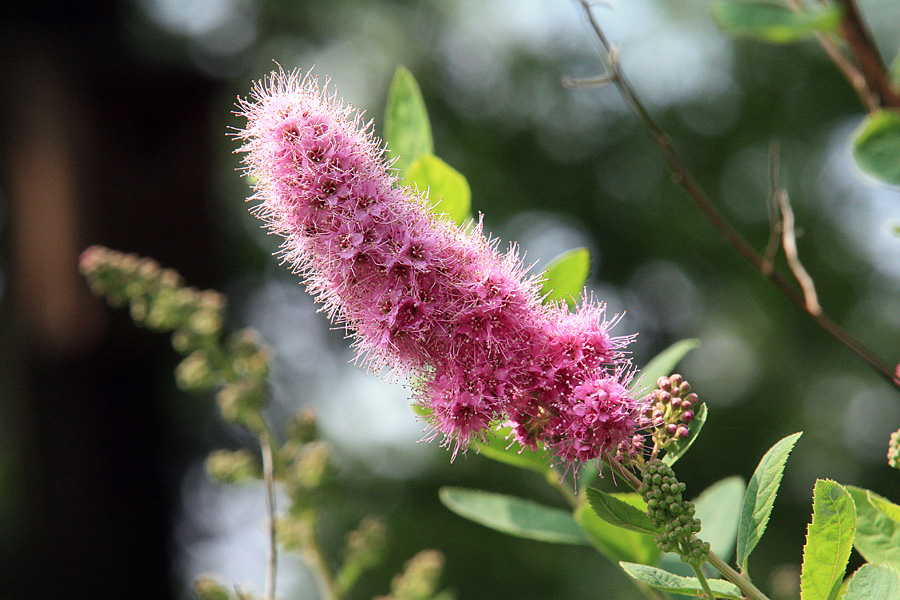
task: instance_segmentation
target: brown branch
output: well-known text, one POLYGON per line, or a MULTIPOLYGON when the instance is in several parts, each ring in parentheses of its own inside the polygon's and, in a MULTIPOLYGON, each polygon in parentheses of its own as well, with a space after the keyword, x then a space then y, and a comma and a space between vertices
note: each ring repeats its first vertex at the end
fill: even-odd
POLYGON ((661 151, 675 182, 684 190, 713 226, 753 267, 774 284, 779 291, 814 320, 821 328, 868 364, 893 385, 900 390, 900 381, 893 370, 824 313, 814 314, 807 309, 805 300, 784 277, 768 266, 764 257, 760 255, 726 219, 695 181, 674 147, 670 139, 652 117, 623 71, 602 28, 593 13, 590 0, 580 0, 584 13, 599 43, 599 48, 606 62, 607 78, 615 84, 626 101, 648 130, 661 151))
POLYGON ((840 27, 840 34, 849 46, 867 83, 867 87, 877 95, 881 108, 891 107, 896 108, 900 107, 900 95, 893 87, 887 74, 887 70, 878 49, 866 27, 854 0, 833 0, 843 8, 843 15, 840 27))

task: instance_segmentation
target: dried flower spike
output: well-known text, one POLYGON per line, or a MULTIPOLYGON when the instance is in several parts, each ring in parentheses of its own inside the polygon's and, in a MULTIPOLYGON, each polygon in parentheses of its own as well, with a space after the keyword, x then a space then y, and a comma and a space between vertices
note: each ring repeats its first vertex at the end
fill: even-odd
POLYGON ((431 437, 442 435, 455 452, 482 437, 492 421, 510 421, 524 445, 547 444, 564 463, 595 459, 605 452, 631 440, 638 408, 628 389, 631 374, 622 351, 631 338, 611 338, 603 306, 588 301, 573 315, 561 304, 542 306, 535 278, 527 278, 514 248, 502 255, 477 225, 467 231, 435 216, 420 195, 396 185, 397 179, 385 161, 383 147, 356 112, 320 90, 314 77, 277 72, 256 86, 251 99, 238 105, 249 125, 237 135, 242 139, 247 174, 256 178, 256 212, 273 232, 284 237, 282 256, 298 271, 330 317, 354 334, 356 349, 370 366, 420 374, 416 400, 431 411, 431 437))

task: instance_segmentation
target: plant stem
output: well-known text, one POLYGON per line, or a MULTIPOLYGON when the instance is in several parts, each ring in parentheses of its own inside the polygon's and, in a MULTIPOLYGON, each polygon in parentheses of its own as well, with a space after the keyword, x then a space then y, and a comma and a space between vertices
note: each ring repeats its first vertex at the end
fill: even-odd
POLYGON ((735 585, 751 600, 769 600, 769 598, 761 591, 745 576, 735 570, 713 552, 711 550, 708 557, 709 564, 718 571, 729 581, 735 585))
POLYGON ((705 593, 707 600, 716 600, 707 580, 703 573, 701 568, 692 564, 691 566, 705 593))
POLYGON ((267 527, 268 538, 268 561, 265 585, 264 600, 275 600, 275 595, 277 564, 276 515, 276 504, 273 454, 270 435, 268 430, 263 430, 259 436, 261 447, 264 480, 266 493, 267 527))
POLYGON ((760 273, 774 284, 787 298, 815 321, 818 326, 850 350, 879 373, 883 378, 900 390, 900 381, 890 367, 823 312, 816 314, 808 310, 803 296, 797 292, 789 282, 771 267, 767 260, 743 238, 741 234, 731 225, 694 180, 673 145, 671 140, 653 118, 630 83, 617 60, 610 44, 598 21, 593 14, 589 0, 579 0, 597 38, 609 72, 604 79, 615 83, 623 97, 645 126, 660 149, 674 180, 689 196, 717 231, 760 273))
POLYGON ((841 37, 848 43, 869 89, 877 96, 881 107, 900 107, 900 95, 893 87, 887 75, 887 71, 881 56, 864 23, 855 0, 835 0, 843 9, 843 16, 840 26, 841 37))

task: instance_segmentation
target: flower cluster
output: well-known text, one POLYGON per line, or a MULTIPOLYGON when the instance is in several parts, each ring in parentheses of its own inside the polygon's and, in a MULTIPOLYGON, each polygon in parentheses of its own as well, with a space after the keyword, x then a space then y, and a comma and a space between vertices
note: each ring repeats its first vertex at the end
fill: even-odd
POLYGON ((590 460, 631 440, 640 407, 629 391, 631 372, 623 350, 632 337, 611 337, 603 305, 588 300, 572 315, 563 304, 541 305, 537 280, 527 277, 514 248, 503 254, 483 235, 480 224, 464 229, 434 215, 425 199, 400 185, 385 160, 382 146, 356 112, 320 90, 314 77, 276 72, 255 87, 252 98, 238 105, 249 124, 240 133, 248 174, 256 179, 256 212, 283 241, 283 257, 303 274, 309 288, 331 318, 353 332, 358 353, 374 368, 386 366, 417 374, 416 401, 430 411, 431 438, 439 436, 456 451, 481 438, 492 422, 508 421, 524 446, 546 445, 566 464, 590 460))

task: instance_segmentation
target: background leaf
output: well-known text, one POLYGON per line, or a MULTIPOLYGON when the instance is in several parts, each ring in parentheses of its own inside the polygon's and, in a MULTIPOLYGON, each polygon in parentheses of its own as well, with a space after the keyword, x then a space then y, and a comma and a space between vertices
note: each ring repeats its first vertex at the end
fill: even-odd
POLYGON ((845 487, 854 500, 857 514, 857 529, 853 547, 870 563, 885 563, 900 569, 900 523, 878 507, 884 503, 891 504, 884 498, 870 491, 854 486, 845 487))
MULTIPOLYGON (((703 591, 699 581, 695 578, 679 576, 655 567, 639 564, 620 562, 621 566, 629 576, 656 589, 672 593, 694 596, 700 595, 703 591)), ((708 579, 711 590, 718 599, 741 600, 743 596, 739 589, 729 582, 719 579, 708 579)))
POLYGON ((764 0, 715 0, 710 5, 714 19, 722 30, 732 35, 750 37, 774 43, 787 43, 813 37, 817 33, 835 31, 840 22, 842 14, 836 5, 817 5, 796 10, 783 3, 764 0))
POLYGON ((652 525, 652 521, 646 512, 646 507, 642 504, 637 504, 632 500, 627 501, 593 488, 589 488, 586 493, 590 505, 596 514, 605 521, 617 527, 645 534, 656 535, 660 531, 652 525))
POLYGON ((468 183, 465 177, 445 162, 432 154, 421 154, 409 165, 404 178, 408 183, 412 184, 434 204, 434 213, 445 214, 456 223, 460 224, 470 217, 471 191, 468 183))
POLYGON ((553 259, 548 265, 543 275, 541 294, 546 296, 545 302, 553 301, 560 298, 565 300, 570 307, 574 307, 576 299, 582 296, 584 288, 590 269, 590 253, 587 248, 581 247, 563 253, 553 259))
POLYGON ((881 565, 865 564, 851 577, 843 600, 900 600, 900 572, 888 565, 881 565))
POLYGON ((666 452, 663 458, 663 462, 671 466, 682 456, 685 454, 699 434, 706 421, 708 412, 706 404, 702 403, 695 411, 695 415, 690 424, 689 437, 682 439, 678 439, 666 452))
MULTIPOLYGON (((600 518, 589 504, 583 503, 575 512, 575 519, 586 535, 600 552, 615 562, 623 561, 644 564, 654 564, 661 553, 651 535, 625 529, 615 525, 600 518)), ((618 493, 610 495, 620 501, 628 504, 641 511, 646 511, 646 505, 640 496, 635 493, 618 493)))
POLYGON ((677 365, 687 353, 694 349, 699 347, 701 343, 699 339, 685 339, 673 344, 658 354, 645 365, 638 375, 637 378, 641 385, 650 388, 655 387, 658 379, 663 376, 668 376, 673 373, 677 365))
POLYGON ((696 509, 696 517, 701 520, 702 529, 699 535, 704 541, 710 543, 711 549, 725 561, 729 560, 734 549, 735 540, 737 536, 741 510, 741 504, 744 496, 745 486, 743 479, 738 476, 733 476, 721 480, 708 487, 693 501, 696 509))
POLYGON ((567 511, 542 505, 532 501, 520 498, 478 490, 450 487, 440 488, 439 497, 444 505, 457 514, 488 527, 514 536, 548 542, 586 545, 590 543, 575 521, 571 513, 567 511))
POLYGON ((401 65, 396 71, 390 86, 385 111, 384 136, 391 158, 396 158, 395 166, 402 178, 417 157, 426 154, 433 154, 433 141, 429 118, 419 86, 411 72, 401 65))
POLYGON ((853 153, 857 163, 862 170, 883 181, 895 185, 900 185, 900 113, 893 110, 881 110, 867 116, 855 132, 853 136, 853 153))
POLYGON ((788 456, 802 433, 798 432, 784 438, 772 446, 761 459, 748 484, 741 511, 740 526, 738 532, 736 560, 742 571, 746 572, 748 558, 765 531, 782 478, 784 469, 788 456))
POLYGON ((519 443, 510 439, 511 428, 505 427, 485 437, 485 444, 479 444, 478 452, 488 458, 514 466, 531 470, 544 474, 552 472, 549 453, 543 450, 535 451, 522 447, 519 443))
POLYGON ((856 513, 853 500, 850 495, 841 485, 829 480, 819 480, 815 483, 812 521, 808 527, 806 544, 804 546, 801 573, 801 600, 832 600, 836 597, 842 581, 853 542, 856 525, 856 513))

